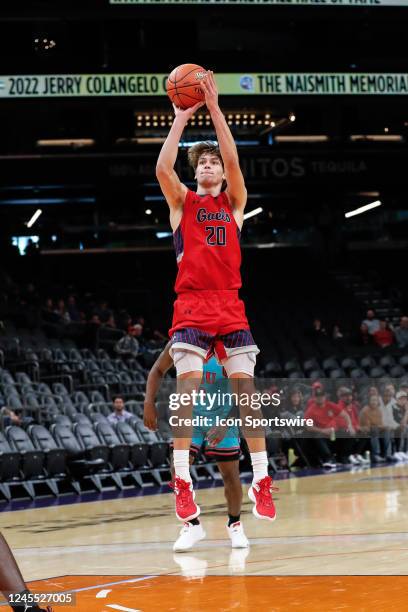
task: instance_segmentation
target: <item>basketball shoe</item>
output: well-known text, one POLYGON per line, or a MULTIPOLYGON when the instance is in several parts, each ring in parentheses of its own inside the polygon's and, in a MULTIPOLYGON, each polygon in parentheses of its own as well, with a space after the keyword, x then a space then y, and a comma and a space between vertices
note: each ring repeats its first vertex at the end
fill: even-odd
POLYGON ((174 482, 170 485, 173 489, 176 497, 175 504, 176 515, 179 520, 186 522, 198 517, 200 513, 200 507, 194 502, 195 494, 191 481, 190 483, 176 476, 174 482))
POLYGON ((273 490, 279 490, 275 487, 272 487, 272 479, 269 475, 251 485, 248 491, 248 498, 254 503, 253 512, 254 516, 259 519, 263 519, 273 521, 276 517, 276 511, 271 492, 273 490))
POLYGON ((227 524, 227 531, 229 536, 231 540, 231 544, 232 548, 246 548, 249 546, 249 542, 245 534, 242 523, 239 521, 228 526, 227 524))
POLYGON ((206 537, 206 534, 201 524, 196 525, 186 522, 180 530, 180 534, 173 547, 173 552, 181 552, 191 550, 195 544, 206 537))

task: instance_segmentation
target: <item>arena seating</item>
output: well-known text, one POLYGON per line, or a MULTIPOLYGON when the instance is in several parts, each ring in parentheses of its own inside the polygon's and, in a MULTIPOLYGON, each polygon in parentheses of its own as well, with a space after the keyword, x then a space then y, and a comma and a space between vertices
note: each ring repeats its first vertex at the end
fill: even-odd
MULTIPOLYGON (((0 417, 0 492, 5 500, 26 496, 59 495, 71 492, 98 491, 165 484, 170 481, 169 448, 171 433, 168 423, 167 382, 174 383, 170 378, 164 380, 157 401, 159 432, 151 432, 143 425, 143 403, 148 363, 142 360, 118 358, 111 348, 123 332, 116 330, 99 330, 97 343, 91 348, 64 335, 64 330, 50 330, 46 327, 19 328, 11 313, 3 322, 0 338, 0 401, 22 417, 21 427, 11 426, 5 417, 0 417), (125 423, 111 424, 106 420, 112 409, 112 398, 116 393, 124 397, 126 410, 134 416, 125 423)), ((249 314, 255 338, 261 338, 262 348, 257 373, 267 384, 281 378, 302 384, 307 396, 313 381, 324 379, 328 389, 334 391, 347 377, 360 384, 363 396, 371 379, 408 377, 408 355, 394 346, 387 349, 359 346, 348 332, 339 343, 329 334, 320 337, 310 332, 314 317, 321 317, 328 328, 339 323, 343 331, 358 330, 362 312, 369 306, 377 307, 377 313, 396 322, 402 311, 397 296, 379 284, 374 278, 366 279, 361 275, 338 271, 322 279, 317 271, 305 276, 295 270, 293 274, 286 273, 275 280, 280 292, 266 288, 264 292, 257 292, 249 307, 257 310, 249 314)), ((214 464, 199 456, 192 472, 196 478, 217 476, 214 464)))

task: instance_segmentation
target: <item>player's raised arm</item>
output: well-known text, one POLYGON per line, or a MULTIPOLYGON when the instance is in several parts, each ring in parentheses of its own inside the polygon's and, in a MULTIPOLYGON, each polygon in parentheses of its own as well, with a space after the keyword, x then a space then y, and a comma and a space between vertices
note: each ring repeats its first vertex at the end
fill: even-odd
POLYGON ((202 106, 205 102, 200 102, 192 107, 185 110, 180 109, 173 105, 175 116, 172 126, 159 154, 156 166, 156 175, 163 193, 170 208, 171 209, 182 208, 187 189, 181 182, 174 169, 178 153, 178 148, 181 136, 188 121, 197 109, 202 106))
POLYGON ((224 166, 224 170, 227 184, 227 193, 232 206, 236 209, 243 212, 246 205, 247 197, 247 193, 243 176, 239 163, 237 148, 229 127, 221 110, 218 103, 218 91, 213 72, 209 70, 202 81, 201 86, 204 91, 206 104, 214 125, 221 154, 224 166))

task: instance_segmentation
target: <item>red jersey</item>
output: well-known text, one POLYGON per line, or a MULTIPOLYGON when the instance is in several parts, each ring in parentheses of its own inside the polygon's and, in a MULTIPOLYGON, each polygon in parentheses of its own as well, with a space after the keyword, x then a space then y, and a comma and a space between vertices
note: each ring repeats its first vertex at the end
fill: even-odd
POLYGON ((314 426, 322 428, 328 428, 332 427, 336 430, 338 427, 337 418, 342 410, 342 408, 333 402, 326 400, 323 405, 318 405, 314 400, 309 402, 306 410, 304 416, 307 419, 313 419, 314 422, 314 426))
POLYGON ((229 202, 227 194, 223 191, 216 197, 209 194, 201 196, 194 192, 188 190, 185 198, 182 219, 173 236, 178 266, 178 271, 175 287, 176 294, 187 291, 216 290, 238 290, 241 286, 240 268, 241 264, 240 231, 233 215, 232 207, 229 202))

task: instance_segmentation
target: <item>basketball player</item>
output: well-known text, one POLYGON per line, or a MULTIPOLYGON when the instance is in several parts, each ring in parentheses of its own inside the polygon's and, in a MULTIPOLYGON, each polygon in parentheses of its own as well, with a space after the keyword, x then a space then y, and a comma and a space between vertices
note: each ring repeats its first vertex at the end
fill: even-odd
MULTIPOLYGON (((250 331, 243 302, 239 299, 241 254, 239 242, 247 194, 235 143, 227 123, 218 103, 218 92, 213 73, 209 71, 202 80, 202 88, 205 94, 205 103, 213 121, 219 146, 206 142, 195 145, 189 149, 189 160, 194 169, 197 182, 197 192, 190 191, 179 179, 174 169, 180 140, 187 122, 203 102, 184 111, 174 106, 175 117, 169 133, 158 157, 156 173, 160 186, 170 208, 170 218, 179 269, 175 285, 176 297, 172 326, 169 332, 172 344, 170 350, 177 373, 177 392, 191 394, 201 383, 204 359, 210 347, 216 344, 217 355, 231 381, 234 392, 241 394, 250 392, 253 388, 253 377, 258 349, 250 331), (226 190, 222 191, 224 179, 227 185, 226 190)), ((276 514, 271 492, 272 479, 268 475, 268 464, 263 431, 249 437, 244 431, 250 452, 253 470, 253 481, 248 493, 254 504, 253 513, 258 518, 274 521, 276 514)), ((174 452, 176 515, 180 520, 188 521, 197 517, 201 510, 195 503, 189 467, 189 451, 192 430, 187 428, 184 437, 174 437, 174 452)), ((191 417, 192 405, 185 407, 184 414, 191 417)), ((241 415, 244 411, 242 399, 240 405, 241 415)))
MULTIPOLYGON (((210 411, 206 405, 194 406, 193 416, 207 417, 209 425, 201 427, 194 427, 190 450, 190 464, 194 461, 195 457, 203 446, 205 454, 210 457, 216 458, 218 467, 224 482, 224 490, 228 508, 228 518, 227 531, 231 541, 232 548, 245 548, 249 546, 240 518, 242 499, 242 487, 239 475, 239 466, 240 446, 237 427, 233 427, 220 430, 215 427, 215 416, 226 417, 230 411, 230 406, 214 408, 210 411)), ((169 342, 152 367, 147 380, 144 407, 144 424, 152 430, 157 430, 157 415, 155 407, 155 400, 162 380, 165 374, 174 364, 169 352, 172 343, 169 342)), ((206 536, 203 528, 198 518, 187 520, 181 529, 180 534, 172 549, 176 552, 190 550, 195 544, 206 536)), ((203 369, 204 373, 203 384, 204 390, 216 392, 225 378, 222 367, 218 363, 215 357, 211 357, 204 365, 203 369)))
MULTIPOLYGON (((4 537, 0 533, 0 589, 8 602, 10 595, 24 595, 30 593, 26 585, 13 555, 4 537)), ((52 608, 48 607, 44 610, 35 605, 21 604, 17 605, 11 605, 11 609, 15 612, 52 612, 52 608)))

